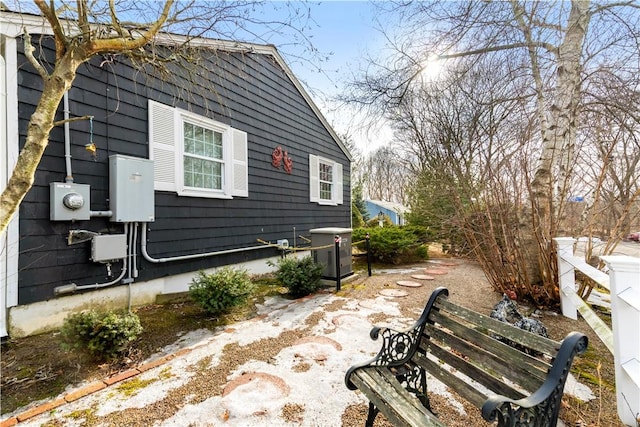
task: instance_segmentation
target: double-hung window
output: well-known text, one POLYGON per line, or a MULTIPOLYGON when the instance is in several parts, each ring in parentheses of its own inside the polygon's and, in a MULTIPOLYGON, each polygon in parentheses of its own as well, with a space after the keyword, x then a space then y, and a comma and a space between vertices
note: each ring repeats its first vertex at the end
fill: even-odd
POLYGON ((182 156, 183 158, 183 182, 184 188, 223 191, 224 187, 224 172, 225 160, 224 156, 223 131, 200 126, 200 125, 184 121, 183 124, 183 135, 184 147, 182 156))
POLYGON ((319 184, 320 200, 327 201, 331 201, 333 198, 333 163, 328 163, 321 159, 319 159, 319 184))
POLYGON ((309 155, 310 179, 310 201, 325 205, 338 205, 343 203, 343 197, 342 166, 341 164, 325 158, 314 155, 309 155))
POLYGON ((149 101, 149 128, 151 157, 154 161, 154 181, 156 190, 173 191, 182 196, 219 198, 248 197, 247 140, 246 133, 227 125, 187 111, 164 105, 153 101, 149 101))

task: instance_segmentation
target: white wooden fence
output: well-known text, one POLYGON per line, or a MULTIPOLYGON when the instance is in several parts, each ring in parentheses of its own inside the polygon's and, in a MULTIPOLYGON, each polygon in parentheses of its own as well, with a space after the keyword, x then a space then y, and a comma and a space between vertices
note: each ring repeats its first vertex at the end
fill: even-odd
POLYGON ((576 320, 578 311, 614 356, 617 408, 618 415, 624 424, 635 427, 640 425, 640 258, 625 256, 601 256, 609 270, 609 275, 586 263, 582 258, 574 256, 573 250, 575 238, 554 238, 557 246, 561 304, 563 315, 576 320), (586 303, 576 291, 575 268, 595 281, 599 286, 609 292, 594 291, 586 303), (592 311, 590 304, 609 305, 611 309, 612 325, 611 329, 592 311))

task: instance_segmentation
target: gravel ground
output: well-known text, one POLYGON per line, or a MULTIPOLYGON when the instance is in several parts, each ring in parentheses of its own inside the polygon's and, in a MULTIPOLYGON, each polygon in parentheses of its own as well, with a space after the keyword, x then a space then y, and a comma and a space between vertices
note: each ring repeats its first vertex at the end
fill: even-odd
MULTIPOLYGON (((197 341, 190 344, 191 351, 147 372, 20 424, 26 426, 267 426, 363 426, 366 418, 367 402, 359 393, 347 390, 343 383, 344 373, 353 364, 368 359, 377 351, 379 344, 368 339, 368 332, 373 324, 402 328, 410 325, 418 317, 433 289, 442 285, 450 289, 450 300, 488 315, 500 297, 491 288, 479 267, 470 261, 455 260, 455 266, 445 266, 446 260, 429 262, 391 271, 375 271, 372 277, 361 276, 343 286, 340 292, 328 289, 312 297, 296 301, 270 300, 262 307, 257 318, 236 324, 218 333, 204 336, 196 332, 197 341), (448 270, 446 275, 433 275, 434 280, 414 280, 424 284, 420 287, 402 287, 397 285, 398 280, 411 280, 412 275, 433 267, 448 270), (395 296, 380 296, 390 290, 395 296)), ((482 420, 478 410, 453 393, 436 387, 432 396, 432 404, 440 419, 449 426, 480 426, 489 425, 482 420)), ((555 322, 549 329, 553 339, 558 339, 565 335, 570 323, 548 313, 541 320, 555 322)), ((391 426, 383 417, 378 416, 375 426, 391 426)), ((618 426, 614 424, 583 424, 618 426)))

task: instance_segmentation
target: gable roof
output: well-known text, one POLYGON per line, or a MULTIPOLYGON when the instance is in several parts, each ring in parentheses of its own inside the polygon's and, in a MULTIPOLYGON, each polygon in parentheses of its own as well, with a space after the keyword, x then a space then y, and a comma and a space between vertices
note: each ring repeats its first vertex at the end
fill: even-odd
POLYGON ((399 203, 376 200, 367 199, 366 202, 373 204, 387 210, 393 211, 400 214, 403 214, 411 210, 409 208, 399 203))
MULTIPOLYGON (((302 84, 296 77, 274 45, 267 45, 198 37, 190 38, 183 35, 167 33, 159 33, 153 41, 162 45, 176 45, 187 44, 192 47, 198 47, 229 52, 252 53, 271 56, 282 69, 301 95, 332 138, 341 149, 350 161, 354 160, 349 150, 326 119, 302 84)), ((4 34, 10 37, 17 37, 26 31, 30 33, 53 34, 47 20, 41 16, 7 11, 0 8, 0 34, 4 34)))

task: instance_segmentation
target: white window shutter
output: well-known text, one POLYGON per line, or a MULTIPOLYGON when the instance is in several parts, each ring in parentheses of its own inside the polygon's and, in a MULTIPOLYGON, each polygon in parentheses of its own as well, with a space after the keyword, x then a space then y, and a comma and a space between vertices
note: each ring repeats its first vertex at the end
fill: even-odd
POLYGON ((310 202, 320 202, 319 176, 319 160, 317 156, 310 154, 309 157, 309 167, 310 189, 310 202))
POLYGON ((339 163, 334 163, 333 172, 334 173, 333 192, 332 198, 335 203, 339 204, 343 204, 343 166, 339 163))
POLYGON ((162 191, 176 191, 176 131, 175 118, 176 110, 172 107, 149 100, 148 105, 148 122, 149 132, 150 158, 154 163, 154 189, 162 191))
POLYGON ((236 129, 231 129, 232 133, 232 159, 233 175, 232 196, 244 197, 248 197, 248 150, 247 133, 236 129))

